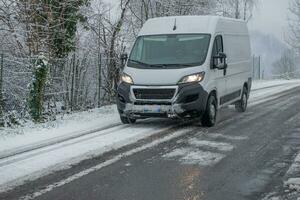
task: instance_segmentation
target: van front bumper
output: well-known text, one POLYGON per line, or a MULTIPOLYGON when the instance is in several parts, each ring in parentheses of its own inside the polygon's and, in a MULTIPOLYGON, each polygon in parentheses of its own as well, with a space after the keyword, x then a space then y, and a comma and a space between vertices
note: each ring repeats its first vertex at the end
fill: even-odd
MULTIPOLYGON (((173 98, 166 100, 150 99, 144 100, 136 99, 132 91, 132 88, 139 88, 139 86, 121 83, 118 88, 118 92, 117 103, 118 110, 121 116, 125 116, 135 118, 147 118, 152 117, 175 118, 196 117, 200 117, 204 112, 206 108, 207 98, 208 100, 208 94, 199 83, 185 84, 178 85, 174 86, 165 86, 165 88, 177 88, 173 98)), ((154 86, 140 86, 140 87, 144 88, 154 89, 158 87, 154 86)), ((164 86, 159 86, 160 89, 164 88, 164 86)))

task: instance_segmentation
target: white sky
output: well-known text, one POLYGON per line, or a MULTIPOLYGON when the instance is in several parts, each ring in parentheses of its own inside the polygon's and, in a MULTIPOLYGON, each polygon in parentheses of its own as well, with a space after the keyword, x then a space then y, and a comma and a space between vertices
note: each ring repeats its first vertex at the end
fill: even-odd
POLYGON ((269 34, 273 34, 279 39, 284 42, 284 35, 287 33, 288 27, 289 4, 290 0, 260 0, 260 3, 253 13, 253 17, 249 23, 249 26, 250 30, 258 30, 264 33, 269 34))

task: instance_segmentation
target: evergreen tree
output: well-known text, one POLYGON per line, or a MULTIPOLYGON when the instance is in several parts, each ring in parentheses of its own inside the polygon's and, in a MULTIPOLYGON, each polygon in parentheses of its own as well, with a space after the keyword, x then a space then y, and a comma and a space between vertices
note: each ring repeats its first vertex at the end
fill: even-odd
POLYGON ((43 56, 39 56, 34 65, 34 77, 32 82, 30 85, 30 91, 28 100, 29 112, 32 118, 35 122, 39 122, 42 120, 43 104, 44 95, 44 91, 48 78, 49 67, 48 60, 43 56))

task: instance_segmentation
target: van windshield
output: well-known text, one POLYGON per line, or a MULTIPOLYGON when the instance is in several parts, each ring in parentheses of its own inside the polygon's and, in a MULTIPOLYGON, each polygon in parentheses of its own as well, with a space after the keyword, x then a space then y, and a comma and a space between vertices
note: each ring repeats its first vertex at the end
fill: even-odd
POLYGON ((133 67, 142 67, 151 68, 160 67, 164 68, 197 66, 202 65, 205 61, 207 54, 209 46, 210 40, 210 34, 174 34, 170 35, 143 36, 141 36, 137 39, 132 51, 128 62, 128 66, 133 67))

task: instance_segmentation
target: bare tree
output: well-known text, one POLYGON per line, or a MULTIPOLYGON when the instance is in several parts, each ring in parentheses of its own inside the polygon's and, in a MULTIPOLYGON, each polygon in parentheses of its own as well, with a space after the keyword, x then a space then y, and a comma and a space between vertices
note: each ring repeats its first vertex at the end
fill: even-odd
POLYGON ((290 6, 289 11, 290 9, 291 15, 289 21, 290 33, 287 38, 287 42, 299 53, 300 53, 300 0, 292 0, 290 6))
POLYGON ((242 20, 248 21, 250 20, 252 16, 252 12, 254 7, 258 2, 258 0, 218 0, 218 6, 219 8, 218 13, 222 15, 223 16, 239 19, 244 19, 242 20))
POLYGON ((296 63, 296 56, 293 50, 289 49, 289 50, 284 51, 280 59, 273 64, 273 73, 275 78, 281 78, 288 79, 299 78, 299 68, 297 68, 296 63))

